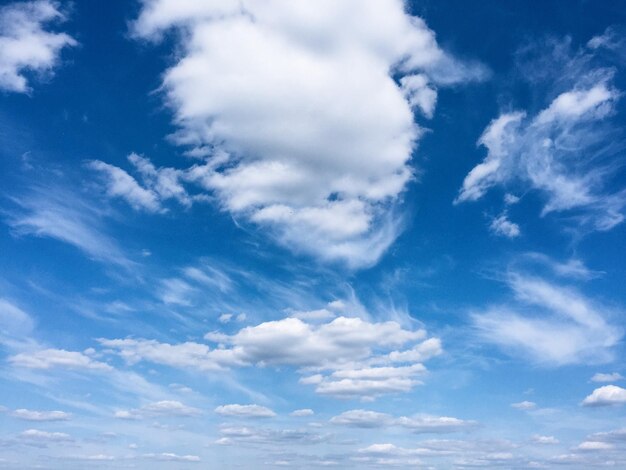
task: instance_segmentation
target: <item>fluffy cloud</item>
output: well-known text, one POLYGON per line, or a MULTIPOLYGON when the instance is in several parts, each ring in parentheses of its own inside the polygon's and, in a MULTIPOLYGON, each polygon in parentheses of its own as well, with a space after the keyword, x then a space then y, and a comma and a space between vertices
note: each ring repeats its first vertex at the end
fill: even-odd
POLYGON ((40 411, 24 409, 15 409, 11 414, 13 417, 24 420, 31 421, 62 421, 70 419, 71 415, 68 413, 61 411, 40 411))
POLYGON ((29 429, 24 431, 19 434, 19 438, 28 441, 42 443, 42 444, 49 443, 71 442, 73 440, 71 436, 65 433, 57 432, 53 432, 43 431, 35 429, 29 429))
POLYGON ((524 401, 520 402, 511 404, 511 407, 521 410, 531 410, 536 408, 536 403, 528 401, 524 401))
POLYGON ((173 345, 152 340, 136 339, 99 339, 100 343, 111 351, 116 351, 131 364, 144 360, 177 367, 193 368, 201 370, 216 370, 233 367, 260 366, 291 366, 299 368, 302 373, 314 374, 301 378, 302 383, 315 385, 317 393, 343 397, 360 396, 373 397, 387 393, 408 391, 419 382, 413 377, 425 372, 425 367, 419 362, 441 353, 440 341, 434 338, 424 339, 426 333, 422 330, 405 329, 398 323, 393 321, 373 323, 360 319, 340 316, 327 323, 309 324, 297 318, 290 317, 243 328, 231 336, 217 332, 208 333, 204 338, 220 346, 214 349, 204 344, 190 342, 173 345), (395 349, 410 343, 411 348, 406 350, 395 349))
POLYGON ((144 0, 142 11, 133 28, 137 36, 158 41, 169 29, 181 30, 182 53, 178 61, 164 74, 163 89, 179 130, 173 136, 174 141, 189 148, 189 153, 204 160, 189 170, 187 177, 217 196, 221 207, 234 215, 265 228, 284 245, 329 260, 340 260, 355 268, 375 263, 397 236, 402 224, 393 209, 414 173, 408 162, 423 131, 414 121, 413 110, 429 118, 434 112, 438 86, 485 78, 486 72, 480 65, 459 63, 438 47, 434 34, 421 19, 407 14, 401 0, 298 3, 281 0, 262 2, 228 0, 197 4, 172 0, 144 0))
POLYGON ((330 419, 330 423, 334 424, 365 428, 374 428, 388 426, 397 426, 405 428, 417 434, 428 433, 448 433, 464 430, 476 424, 471 421, 467 421, 452 417, 444 417, 421 415, 410 417, 402 416, 396 418, 388 414, 372 411, 359 409, 347 411, 330 419))
POLYGON ((289 445, 300 444, 316 444, 328 441, 331 436, 327 434, 322 434, 306 429, 278 429, 225 425, 220 428, 219 432, 221 436, 215 443, 219 445, 239 445, 252 443, 275 444, 282 446, 288 443, 289 445))
POLYGON ((556 69, 568 78, 554 81, 568 87, 552 100, 548 106, 533 116, 517 111, 504 113, 490 123, 477 142, 488 150, 485 160, 472 169, 466 177, 455 203, 479 200, 491 189, 497 186, 507 188, 516 185, 525 190, 532 189, 541 193, 545 200, 542 216, 553 212, 565 212, 576 217, 579 223, 587 223, 597 230, 608 230, 623 220, 622 208, 626 203, 626 193, 612 193, 605 188, 612 166, 606 160, 616 152, 609 143, 614 140, 609 135, 608 119, 612 116, 621 93, 612 86, 614 70, 610 68, 592 68, 592 55, 586 52, 580 52, 561 68, 556 69))
POLYGON ((520 273, 512 272, 507 275, 507 283, 514 293, 518 304, 516 309, 506 306, 494 306, 472 316, 475 325, 484 339, 515 352, 521 352, 539 363, 554 365, 606 362, 612 358, 612 347, 616 345, 621 338, 623 333, 621 329, 608 323, 604 316, 610 311, 607 307, 594 303, 575 290, 550 283, 542 279, 520 273))
POLYGON ((42 73, 51 73, 52 69, 58 64, 61 50, 68 46, 73 46, 77 44, 75 40, 67 34, 51 32, 44 29, 45 25, 52 22, 63 20, 63 14, 59 11, 57 2, 46 0, 27 2, 17 2, 0 7, 0 90, 16 92, 29 92, 28 82, 25 73, 29 72, 42 73))
POLYGON ((113 165, 97 160, 87 162, 87 167, 101 174, 104 183, 106 194, 110 197, 123 199, 135 209, 154 213, 165 212, 164 203, 171 199, 188 208, 194 201, 205 200, 207 196, 199 195, 190 195, 183 182, 187 175, 186 171, 170 168, 156 168, 149 159, 132 152, 128 158, 141 182, 126 171, 113 165))
POLYGON ((503 236, 509 238, 515 238, 519 236, 521 232, 520 231, 519 225, 510 221, 506 212, 494 218, 491 222, 489 226, 490 230, 496 235, 503 236))
POLYGON ((251 418, 267 418, 276 416, 276 413, 269 408, 254 404, 248 405, 231 404, 219 406, 215 409, 215 413, 224 416, 246 417, 251 418))
POLYGON ((597 407, 626 404, 626 389, 613 385, 606 385, 596 389, 588 396, 583 400, 582 405, 584 406, 597 407))
POLYGON ((121 419, 142 419, 147 417, 160 416, 167 416, 188 417, 197 416, 202 413, 199 409, 187 406, 178 401, 168 400, 164 400, 148 404, 138 409, 122 410, 115 412, 115 417, 121 419))
POLYGON ((620 373, 615 372, 613 373, 596 373, 591 379, 591 381, 596 382, 613 382, 621 380, 625 379, 624 378, 620 373))
POLYGON ((80 352, 57 349, 45 349, 37 351, 17 354, 9 357, 9 361, 13 366, 31 369, 50 369, 55 368, 78 369, 103 370, 105 371, 112 370, 111 366, 105 363, 93 360, 92 358, 80 352))

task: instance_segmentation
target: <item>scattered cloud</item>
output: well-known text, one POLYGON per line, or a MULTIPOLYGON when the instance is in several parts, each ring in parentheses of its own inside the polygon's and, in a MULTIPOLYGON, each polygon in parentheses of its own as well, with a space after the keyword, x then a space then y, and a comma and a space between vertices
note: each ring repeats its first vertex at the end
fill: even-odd
POLYGON ((202 410, 185 405, 179 401, 167 400, 163 400, 161 401, 155 402, 142 406, 141 408, 128 410, 119 410, 115 412, 115 417, 121 419, 142 419, 150 417, 161 416, 191 417, 200 415, 202 410))
MULTIPOLYGON (((504 113, 490 123, 478 141, 488 152, 484 161, 472 169, 466 177, 455 202, 476 201, 494 187, 531 189, 540 193, 545 201, 541 214, 566 213, 574 217, 578 224, 588 225, 596 230, 609 230, 623 220, 622 210, 626 202, 626 192, 613 193, 605 187, 615 165, 606 160, 617 152, 613 145, 614 140, 609 123, 621 94, 612 84, 615 72, 613 68, 601 68, 592 66, 593 51, 583 50, 569 57, 569 62, 558 68, 565 77, 556 81, 549 77, 542 77, 546 82, 559 83, 564 88, 548 106, 533 116, 520 110, 504 113)), ((526 64, 529 80, 533 80, 533 65, 526 64)), ((555 54, 565 55, 562 44, 555 54)), ((547 70, 558 70, 546 66, 547 70)))
POLYGON ((201 457, 194 455, 181 455, 169 452, 163 453, 153 453, 143 454, 142 457, 146 459, 167 462, 201 462, 201 457))
POLYGON ((32 187, 30 193, 20 196, 15 196, 11 198, 18 208, 13 211, 6 211, 6 220, 15 235, 32 235, 40 237, 49 237, 70 244, 81 250, 91 258, 127 267, 133 264, 127 258, 115 240, 106 235, 103 220, 105 213, 87 202, 85 198, 64 189, 49 187, 32 187))
POLYGON ((533 435, 531 439, 533 443, 537 444, 546 445, 552 445, 559 444, 559 440, 552 436, 537 435, 533 435))
POLYGON ((71 414, 63 411, 40 411, 24 409, 17 409, 10 413, 12 417, 24 420, 31 421, 63 421, 71 419, 71 414))
POLYGON ((580 363, 600 363, 609 361, 612 357, 612 349, 619 341, 623 334, 621 329, 608 323, 604 316, 611 311, 608 307, 597 304, 573 289, 554 284, 540 278, 516 272, 509 272, 505 280, 515 294, 516 306, 493 306, 480 313, 473 313, 472 317, 475 325, 482 337, 487 341, 501 346, 506 349, 529 356, 535 362, 547 365, 558 365, 580 363))
POLYGON ((55 368, 78 369, 105 370, 104 371, 112 370, 111 366, 105 363, 97 361, 86 355, 80 352, 63 350, 64 349, 44 349, 39 351, 20 353, 9 357, 8 360, 13 366, 22 368, 33 369, 51 369, 55 368))
POLYGON ((620 374, 616 372, 612 372, 614 373, 596 373, 591 379, 591 381, 596 382, 614 382, 619 381, 624 379, 624 377, 620 374))
POLYGON ((520 402, 511 404, 511 407, 521 410, 531 410, 536 408, 536 403, 528 401, 524 401, 520 402))
POLYGON ((214 410, 218 415, 250 418, 268 418, 276 416, 276 413, 269 408, 254 404, 249 405, 231 404, 219 406, 214 410))
POLYGON ((19 434, 19 438, 23 440, 45 444, 50 443, 70 442, 74 440, 70 435, 60 432, 51 432, 34 429, 29 429, 24 431, 19 434))
POLYGON ((363 428, 375 428, 393 426, 397 426, 407 429, 416 434, 429 433, 448 433, 466 430, 476 424, 474 421, 467 421, 452 417, 421 415, 412 416, 412 417, 403 416, 395 418, 389 414, 366 410, 359 409, 344 412, 337 416, 331 418, 330 423, 335 424, 363 428))
POLYGON ((311 409, 298 409, 290 413, 290 416, 299 417, 304 417, 313 416, 315 412, 311 409))
POLYGON ((0 90, 25 93, 30 91, 27 76, 32 73, 39 74, 51 74, 53 70, 59 63, 61 50, 67 47, 78 45, 74 38, 65 33, 48 31, 44 28, 51 23, 59 22, 64 20, 64 16, 59 9, 57 2, 49 0, 38 0, 34 1, 8 3, 0 8, 0 90))
POLYGON ((592 407, 598 407, 618 405, 626 404, 626 389, 613 385, 606 385, 596 389, 588 396, 583 400, 582 405, 592 407))
POLYGON ((506 212, 505 212, 496 217, 492 220, 489 227, 492 232, 496 235, 503 236, 509 238, 515 238, 521 235, 519 225, 510 221, 506 212))

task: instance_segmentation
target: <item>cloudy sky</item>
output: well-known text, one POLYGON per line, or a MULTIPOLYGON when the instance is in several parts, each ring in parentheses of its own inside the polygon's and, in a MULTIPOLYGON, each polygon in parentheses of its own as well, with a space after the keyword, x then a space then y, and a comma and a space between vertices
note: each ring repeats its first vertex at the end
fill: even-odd
POLYGON ((0 467, 9 469, 366 468, 626 468, 626 287, 626 4, 620 1, 422 0, 129 0, 114 2, 0 1, 0 467))

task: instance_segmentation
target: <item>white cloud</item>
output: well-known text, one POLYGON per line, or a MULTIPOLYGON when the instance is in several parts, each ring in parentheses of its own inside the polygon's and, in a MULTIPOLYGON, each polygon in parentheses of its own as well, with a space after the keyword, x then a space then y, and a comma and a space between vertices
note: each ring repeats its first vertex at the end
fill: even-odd
POLYGON ((518 224, 511 222, 508 218, 508 214, 505 212, 496 217, 493 219, 489 227, 492 232, 497 235, 503 236, 509 238, 515 238, 519 236, 521 232, 518 224))
POLYGON ((620 373, 615 372, 613 373, 596 373, 591 379, 591 381, 596 382, 615 382, 621 380, 625 379, 624 378, 620 373))
POLYGON ((424 373, 426 369, 420 362, 442 352, 439 340, 432 338, 424 340, 426 333, 422 330, 405 329, 398 323, 393 321, 373 323, 361 319, 340 316, 327 323, 309 324, 297 318, 290 317, 243 328, 231 336, 215 331, 204 336, 207 340, 219 344, 218 348, 211 349, 208 345, 190 342, 174 345, 141 339, 99 339, 102 346, 117 352, 131 364, 144 360, 177 367, 193 368, 201 370, 217 370, 225 368, 255 366, 291 366, 299 368, 301 373, 308 374, 300 382, 316 385, 316 391, 321 394, 346 397, 373 397, 386 393, 408 391, 418 383, 413 377, 424 373), (405 351, 395 349, 407 344, 412 347, 405 351))
POLYGON ((163 400, 145 405, 138 409, 124 410, 119 410, 115 412, 115 417, 121 419, 142 419, 147 417, 160 416, 166 416, 189 417, 197 416, 201 414, 201 410, 185 405, 179 401, 169 400, 163 400))
POLYGON ((97 160, 87 162, 87 167, 101 173, 106 192, 109 197, 123 199, 136 210, 142 210, 154 213, 166 212, 163 204, 171 198, 186 207, 191 206, 193 202, 208 199, 203 195, 190 195, 182 183, 186 176, 186 171, 173 168, 156 168, 149 159, 132 152, 128 157, 128 161, 133 165, 135 171, 141 179, 141 183, 126 171, 113 165, 97 160))
POLYGON ((156 453, 143 454, 142 457, 146 459, 153 460, 168 462, 200 462, 201 460, 199 456, 193 455, 181 455, 169 452, 154 454, 156 453))
POLYGON ((20 353, 9 357, 8 360, 13 366, 31 369, 43 369, 62 368, 73 369, 112 370, 111 366, 105 363, 94 360, 88 356, 80 352, 57 349, 44 349, 39 351, 20 353))
POLYGON ((350 426, 366 428, 382 427, 391 423, 393 419, 392 415, 366 410, 362 410, 352 410, 344 412, 337 416, 331 418, 330 422, 334 424, 346 425, 350 426))
MULTIPOLYGON (((472 169, 466 177, 455 203, 479 200, 493 187, 500 186, 506 189, 517 185, 524 190, 532 189, 541 193, 545 200, 542 215, 557 212, 575 216, 579 224, 588 224, 596 230, 608 230, 623 220, 622 210, 626 202, 626 193, 611 193, 605 188, 612 165, 606 162, 612 151, 607 128, 608 117, 612 116, 621 93, 612 86, 614 72, 610 69, 594 69, 587 65, 582 70, 578 69, 568 81, 569 88, 554 98, 548 106, 533 117, 519 111, 504 113, 490 123, 478 141, 488 152, 484 160, 472 169)), ((572 62, 587 63, 591 61, 590 57, 579 54, 572 62)))
POLYGON ((584 441, 576 447, 576 450, 587 451, 599 451, 610 450, 614 448, 614 446, 610 444, 605 442, 595 441, 584 441))
POLYGON ((560 441, 553 436, 533 435, 531 439, 533 443, 538 444, 547 445, 551 445, 558 444, 559 442, 560 441))
POLYGON ((0 7, 0 90, 16 92, 29 92, 29 88, 26 74, 33 73, 52 73, 52 69, 58 65, 61 50, 68 46, 74 46, 78 43, 67 34, 51 32, 44 29, 45 24, 64 20, 64 15, 59 11, 57 2, 48 0, 39 0, 27 2, 16 2, 0 7))
POLYGON ((536 403, 528 401, 524 401, 520 402, 511 404, 511 407, 521 410, 531 410, 536 408, 536 403))
POLYGON ((30 441, 37 442, 45 443, 52 442, 56 443, 63 442, 69 442, 73 440, 69 434, 58 432, 53 432, 43 431, 35 429, 29 429, 24 431, 19 434, 19 438, 30 441))
POLYGON ((290 413, 290 416, 299 417, 306 417, 314 415, 314 411, 311 409, 298 409, 290 413))
POLYGON ((452 417, 423 415, 394 417, 388 414, 367 410, 358 409, 344 412, 337 416, 331 418, 330 423, 335 424, 364 428, 372 428, 392 426, 398 426, 408 429, 414 433, 450 433, 465 430, 469 427, 474 426, 476 423, 472 421, 467 421, 452 417))
POLYGON ((596 407, 617 405, 626 404, 626 389, 613 385, 606 385, 596 389, 588 396, 583 400, 582 405, 585 406, 596 407))
POLYGON ((265 228, 282 244, 328 261, 341 260, 353 268, 374 264, 398 235, 402 223, 393 209, 414 172, 408 163, 422 131, 414 121, 413 108, 430 118, 434 111, 438 86, 485 78, 487 72, 480 65, 459 63, 439 48, 434 34, 420 18, 408 16, 401 0, 336 2, 328 0, 312 5, 281 0, 267 1, 214 2, 196 5, 175 0, 146 0, 133 29, 137 36, 157 41, 171 28, 183 30, 180 60, 165 72, 163 88, 179 129, 172 140, 190 148, 189 152, 206 160, 190 169, 186 177, 216 195, 222 208, 236 216, 265 228), (400 75, 400 85, 391 77, 400 75))
POLYGON ((68 413, 61 411, 40 411, 24 409, 15 409, 11 414, 12 417, 29 421, 62 421, 70 419, 71 415, 68 413))
POLYGON ((127 267, 132 265, 116 242, 107 235, 102 221, 106 214, 86 201, 85 197, 55 187, 33 187, 29 194, 11 198, 20 209, 8 212, 7 222, 16 235, 30 235, 53 238, 77 247, 91 258, 116 264, 127 267))
POLYGON ((276 413, 266 407, 254 404, 248 405, 231 404, 219 406, 214 410, 217 414, 225 416, 230 416, 254 418, 268 418, 276 416, 276 413))
POLYGON ((493 306, 480 313, 474 313, 472 317, 475 325, 484 339, 514 352, 520 352, 538 363, 553 365, 606 362, 612 358, 612 349, 622 337, 623 333, 621 329, 608 323, 604 316, 611 311, 608 307, 596 304, 574 290, 550 283, 542 279, 514 272, 510 272, 506 279, 509 286, 514 292, 518 305, 512 308, 507 306, 493 306))

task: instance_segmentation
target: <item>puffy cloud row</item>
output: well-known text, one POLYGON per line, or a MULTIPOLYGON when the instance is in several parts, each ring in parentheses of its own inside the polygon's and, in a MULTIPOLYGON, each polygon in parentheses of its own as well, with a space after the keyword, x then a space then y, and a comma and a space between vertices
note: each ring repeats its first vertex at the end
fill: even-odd
POLYGON ((477 423, 452 417, 439 416, 419 415, 411 417, 403 416, 397 418, 385 413, 358 409, 344 412, 332 418, 330 422, 334 424, 365 428, 375 428, 391 426, 397 426, 407 429, 416 434, 429 433, 448 433, 466 430, 477 423))
POLYGON ((265 322, 256 326, 244 327, 232 336, 217 332, 208 333, 205 338, 219 347, 212 348, 206 344, 191 342, 176 344, 161 343, 154 340, 136 339, 103 339, 99 340, 105 351, 115 352, 131 364, 146 361, 177 367, 205 370, 217 370, 225 368, 255 366, 294 366, 305 374, 300 383, 315 385, 318 393, 336 396, 364 396, 373 397, 386 393, 408 391, 419 382, 414 377, 427 371, 421 362, 441 353, 441 345, 437 338, 425 339, 426 333, 422 330, 407 330, 394 321, 374 323, 357 318, 338 317, 326 323, 318 324, 307 323, 297 318, 289 317, 282 320, 265 322), (409 344, 410 349, 396 349, 409 344))

